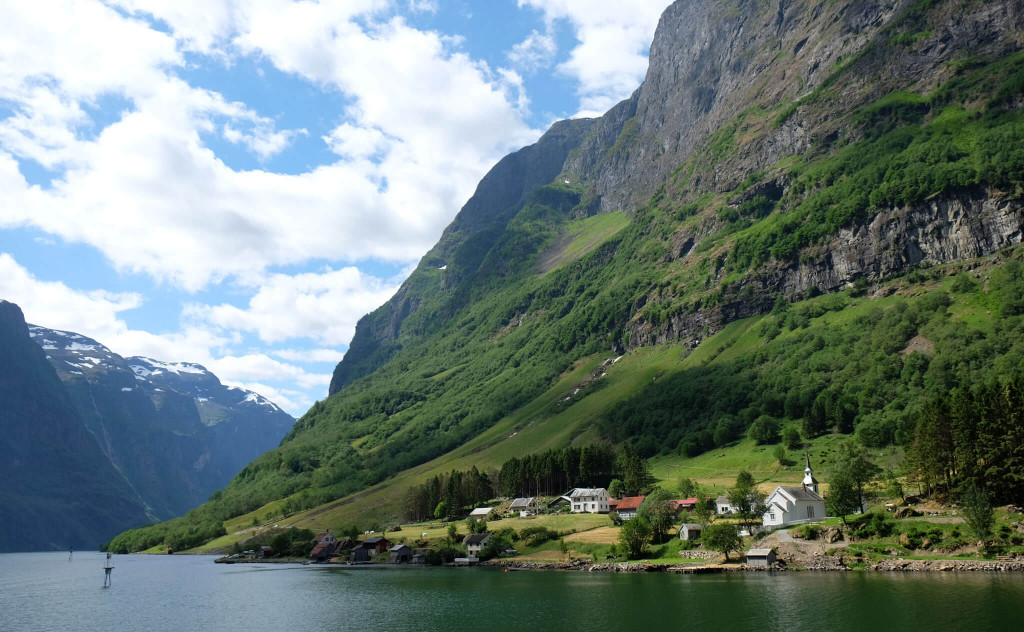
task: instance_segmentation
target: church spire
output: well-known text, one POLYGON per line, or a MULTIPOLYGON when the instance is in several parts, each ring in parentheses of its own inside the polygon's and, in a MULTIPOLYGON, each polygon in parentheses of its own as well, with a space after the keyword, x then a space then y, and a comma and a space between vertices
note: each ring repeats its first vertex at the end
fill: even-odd
POLYGON ((805 474, 802 485, 805 490, 812 491, 816 494, 819 493, 817 480, 814 478, 809 459, 809 454, 805 452, 805 474))

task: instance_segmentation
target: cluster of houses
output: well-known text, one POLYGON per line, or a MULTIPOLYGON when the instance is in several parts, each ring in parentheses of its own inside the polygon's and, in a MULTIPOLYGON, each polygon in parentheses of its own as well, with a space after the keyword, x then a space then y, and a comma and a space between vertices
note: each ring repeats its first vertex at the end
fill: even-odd
POLYGON ((404 544, 393 544, 386 538, 382 536, 371 537, 363 541, 359 541, 348 538, 339 540, 328 530, 319 534, 314 538, 315 544, 309 555, 310 562, 323 562, 335 557, 347 555, 352 563, 365 563, 381 553, 389 553, 389 563, 425 563, 424 554, 415 552, 411 547, 404 544))
MULTIPOLYGON (((766 499, 767 509, 762 519, 763 527, 776 527, 821 520, 826 517, 824 500, 820 494, 808 457, 801 486, 777 486, 766 499)), ((362 541, 350 539, 338 540, 329 530, 317 535, 309 559, 320 562, 346 554, 353 563, 367 562, 377 555, 388 552, 390 563, 425 563, 424 555, 403 544, 393 544, 381 535, 362 541)), ((546 504, 548 509, 568 506, 570 513, 617 513, 620 519, 629 520, 635 517, 646 499, 645 495, 613 499, 605 488, 575 488, 566 494, 555 498, 546 504)), ((694 497, 670 501, 676 514, 695 508, 701 502, 707 503, 718 515, 725 516, 738 512, 725 495, 715 499, 694 497)), ((514 498, 508 507, 509 514, 525 517, 536 515, 543 509, 537 497, 514 498)), ((489 533, 470 534, 463 540, 469 556, 462 561, 471 563, 475 561, 491 537, 489 533)), ((748 564, 769 566, 775 562, 774 551, 757 549, 747 553, 748 564)), ((683 523, 679 529, 679 539, 694 540, 701 537, 702 526, 695 523, 683 523)), ((493 519, 497 507, 479 507, 470 511, 470 517, 480 520, 493 519)))
MULTIPOLYGON (((767 510, 762 519, 763 527, 775 527, 817 521, 826 518, 824 500, 820 494, 818 484, 807 456, 804 477, 801 486, 777 486, 766 500, 767 510)), ((628 520, 635 517, 646 496, 624 497, 620 499, 612 499, 605 488, 576 488, 548 503, 549 508, 568 503, 571 513, 603 513, 616 512, 621 519, 628 520)), ((698 502, 712 503, 711 498, 701 499, 693 497, 670 501, 677 513, 694 508, 698 502)), ((715 512, 719 515, 736 514, 737 510, 730 502, 727 496, 722 495, 713 501, 715 512)), ((528 501, 531 507, 536 507, 535 499, 517 499, 511 504, 510 509, 522 506, 522 515, 532 515, 526 510, 528 501)))

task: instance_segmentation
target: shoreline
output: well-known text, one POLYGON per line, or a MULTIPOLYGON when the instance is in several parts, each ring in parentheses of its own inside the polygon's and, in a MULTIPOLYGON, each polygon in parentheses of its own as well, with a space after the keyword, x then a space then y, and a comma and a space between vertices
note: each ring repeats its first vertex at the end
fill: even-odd
MULTIPOLYGON (((751 572, 755 573, 810 572, 949 573, 977 572, 1014 573, 1024 572, 1024 557, 1008 561, 968 560, 924 560, 900 558, 886 559, 866 566, 852 567, 845 564, 842 558, 826 556, 820 563, 804 567, 794 567, 777 563, 769 567, 751 566, 744 563, 712 564, 664 564, 637 562, 594 563, 581 560, 574 560, 563 562, 546 562, 519 560, 512 558, 483 561, 471 566, 509 571, 529 571, 632 573, 713 574, 720 573, 751 572)), ((240 564, 295 564, 311 566, 357 568, 400 569, 423 567, 427 566, 410 564, 322 562, 311 563, 299 558, 290 558, 251 560, 229 560, 219 557, 213 563, 240 564)), ((445 564, 439 567, 465 568, 465 565, 445 564)))

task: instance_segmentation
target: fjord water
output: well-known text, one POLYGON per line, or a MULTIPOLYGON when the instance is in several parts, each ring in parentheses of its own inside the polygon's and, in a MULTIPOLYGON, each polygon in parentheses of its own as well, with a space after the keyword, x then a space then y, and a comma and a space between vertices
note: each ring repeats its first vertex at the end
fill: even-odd
POLYGON ((69 564, 66 553, 0 554, 0 631, 152 631, 413 630, 599 630, 684 629, 746 630, 755 629, 880 630, 952 629, 979 630, 1020 629, 1024 603, 1024 576, 988 574, 760 573, 705 575, 507 572, 488 569, 398 568, 358 568, 266 564, 216 565, 206 556, 114 556, 113 587, 102 589, 103 554, 80 551, 69 564))

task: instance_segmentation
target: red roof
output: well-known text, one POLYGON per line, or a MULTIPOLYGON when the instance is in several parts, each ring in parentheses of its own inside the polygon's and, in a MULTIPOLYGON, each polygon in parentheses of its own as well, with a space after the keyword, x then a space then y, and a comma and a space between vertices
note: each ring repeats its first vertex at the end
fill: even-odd
POLYGON ((333 543, 321 542, 314 546, 310 554, 311 556, 316 555, 330 548, 333 543))
POLYGON ((325 531, 315 536, 314 541, 319 542, 321 542, 326 536, 331 535, 329 531, 325 531))
POLYGON ((638 508, 644 500, 646 496, 637 496, 633 497, 624 497, 618 502, 617 508, 619 511, 624 510, 633 510, 638 508))

